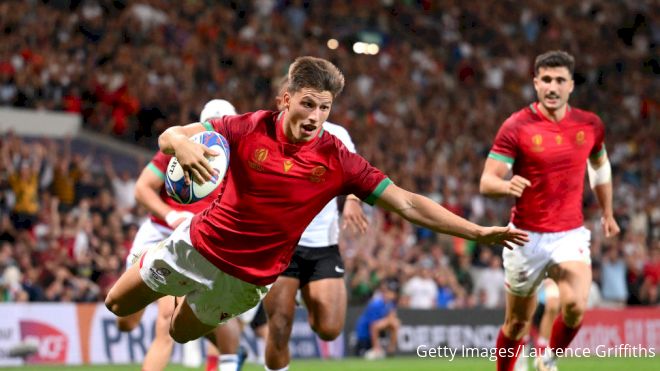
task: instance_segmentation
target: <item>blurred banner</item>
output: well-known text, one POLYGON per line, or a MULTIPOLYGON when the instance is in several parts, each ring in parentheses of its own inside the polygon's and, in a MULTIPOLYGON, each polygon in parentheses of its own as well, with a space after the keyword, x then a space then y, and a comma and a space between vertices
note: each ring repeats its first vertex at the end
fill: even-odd
POLYGON ((57 138, 74 137, 80 129, 82 120, 79 114, 68 113, 40 110, 7 108, 3 106, 0 110, 0 134, 12 131, 19 136, 31 136, 57 138))
MULTIPOLYGON (((608 349, 613 349, 623 345, 635 346, 639 348, 654 349, 656 354, 660 352, 660 307, 637 307, 618 310, 595 309, 588 312, 582 327, 571 344, 571 348, 589 348, 593 354, 601 354, 608 349)), ((624 353, 620 351, 618 356, 624 353)))
MULTIPOLYGON (((25 364, 124 364, 141 362, 153 338, 157 309, 155 305, 148 306, 140 325, 129 334, 118 331, 114 316, 101 304, 41 303, 2 303, 0 307, 0 366, 19 366, 25 364), (37 346, 38 352, 24 360, 9 357, 9 350, 23 342, 31 342, 37 346)), ((416 355, 418 346, 458 348, 462 347, 487 348, 493 347, 504 313, 500 310, 462 309, 458 310, 401 310, 397 311, 402 323, 398 338, 399 354, 416 355)), ((626 344, 647 348, 660 349, 660 311, 656 308, 628 308, 619 310, 609 309, 598 309, 589 311, 572 347, 590 348, 594 354, 603 348, 616 348, 626 344)), ((308 326, 306 310, 297 308, 290 345, 293 358, 338 358, 353 355, 354 325, 363 307, 353 307, 348 309, 345 335, 332 342, 322 342, 308 326)), ((247 326, 241 342, 248 350, 249 360, 256 361, 257 342, 251 328, 247 326)), ((181 363, 182 346, 176 343, 172 357, 172 363, 181 363)), ((205 355, 205 342, 199 342, 202 354, 205 355)))
MULTIPOLYGON (((146 309, 140 325, 130 333, 120 332, 116 325, 115 317, 102 303, 84 304, 60 303, 0 303, 0 366, 18 366, 26 364, 118 364, 141 363, 150 345, 154 335, 154 326, 157 313, 157 305, 150 305, 146 309), (34 343, 38 349, 37 353, 23 360, 9 357, 9 350, 24 342, 34 343)), ((344 343, 343 336, 332 342, 321 341, 310 328, 307 322, 307 313, 303 308, 297 308, 290 345, 293 358, 339 358, 344 356, 344 343)), ((249 360, 256 361, 257 343, 254 333, 247 325, 241 341, 248 351, 249 360)), ((182 348, 181 344, 175 344, 171 362, 181 364, 182 348)), ((199 344, 204 360, 206 344, 202 340, 199 344)))
MULTIPOLYGON (((497 335, 504 318, 503 310, 468 309, 448 310, 421 310, 399 309, 397 313, 402 323, 399 331, 397 345, 398 353, 404 355, 417 355, 417 348, 421 346, 428 348, 446 347, 455 349, 468 348, 494 348, 497 335)), ((581 329, 571 345, 572 348, 590 348, 593 354, 602 354, 603 348, 615 348, 625 344, 660 351, 660 312, 659 308, 630 307, 623 309, 593 309, 588 311, 581 329)), ((347 355, 354 355, 355 340, 355 323, 364 308, 349 308, 346 324, 347 355)))

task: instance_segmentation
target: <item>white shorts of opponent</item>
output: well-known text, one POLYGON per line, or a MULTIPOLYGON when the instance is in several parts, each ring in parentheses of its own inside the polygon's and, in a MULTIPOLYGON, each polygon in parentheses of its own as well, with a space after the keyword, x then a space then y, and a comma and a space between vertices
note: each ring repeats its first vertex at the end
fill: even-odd
POLYGON ((578 261, 591 265, 590 250, 591 233, 585 226, 574 229, 560 232, 542 233, 528 231, 530 241, 523 246, 517 246, 512 249, 504 248, 502 254, 505 273, 505 285, 507 290, 515 296, 529 296, 533 294, 546 276, 547 269, 551 266, 560 263, 570 261, 578 261))
POLYGON ((146 285, 156 292, 174 296, 187 296, 187 301, 196 316, 201 322, 213 326, 223 323, 257 305, 268 292, 268 287, 248 283, 225 273, 208 261, 192 246, 190 238, 190 218, 179 225, 169 237, 160 243, 148 249, 141 258, 140 265, 140 274, 146 285))
POLYGON ((172 234, 173 230, 159 224, 155 223, 150 219, 148 219, 142 223, 136 234, 131 248, 126 260, 126 269, 130 268, 134 263, 138 261, 144 251, 145 251, 151 247, 156 245, 172 234))

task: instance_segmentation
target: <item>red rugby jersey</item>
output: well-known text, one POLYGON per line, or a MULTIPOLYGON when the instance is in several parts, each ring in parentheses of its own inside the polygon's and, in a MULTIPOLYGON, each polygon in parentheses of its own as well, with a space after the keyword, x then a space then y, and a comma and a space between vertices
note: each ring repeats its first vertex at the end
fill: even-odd
POLYGON ((499 129, 489 156, 490 157, 513 165, 513 173, 528 179, 531 183, 530 187, 525 188, 521 197, 517 199, 512 211, 511 220, 516 227, 526 230, 538 232, 555 232, 573 229, 583 225, 582 199, 587 158, 592 157, 597 158, 605 153, 604 140, 604 126, 597 114, 569 107, 565 116, 560 122, 554 122, 543 116, 536 102, 510 116, 499 129))
POLYGON ((264 285, 274 282, 278 275, 287 268, 298 241, 305 228, 330 200, 336 196, 351 193, 372 204, 391 182, 382 172, 372 166, 360 156, 348 151, 339 139, 321 130, 317 136, 309 142, 298 144, 289 143, 282 130, 283 112, 259 111, 236 116, 228 116, 204 122, 207 129, 217 131, 227 139, 231 152, 230 166, 223 195, 218 202, 193 218, 190 234, 193 245, 203 256, 224 272, 250 283, 264 285))
MULTIPOLYGON (((171 207, 173 209, 179 211, 187 211, 196 214, 207 208, 215 200, 222 194, 223 185, 221 184, 210 194, 206 197, 194 203, 188 204, 183 204, 179 203, 167 195, 164 184, 161 188, 159 193, 161 200, 171 207)), ((165 173, 170 160, 173 156, 167 155, 159 151, 153 157, 147 167, 150 170, 163 180, 165 179, 165 173)), ((150 216, 152 221, 167 228, 170 228, 166 222, 152 214, 150 216)))

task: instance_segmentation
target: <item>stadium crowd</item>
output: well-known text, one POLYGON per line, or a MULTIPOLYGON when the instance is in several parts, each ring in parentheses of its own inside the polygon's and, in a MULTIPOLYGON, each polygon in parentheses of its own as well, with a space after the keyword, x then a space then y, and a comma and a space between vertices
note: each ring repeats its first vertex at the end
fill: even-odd
MULTIPOLYGON (((551 48, 564 48, 577 56, 573 105, 599 113, 607 128, 607 148, 613 166, 615 214, 623 233, 614 241, 603 240, 596 201, 590 190, 585 191, 585 223, 593 232, 592 256, 594 269, 593 305, 660 304, 660 276, 659 93, 657 78, 660 68, 656 47, 660 41, 660 5, 652 0, 524 2, 397 1, 234 1, 3 1, 0 5, 0 105, 81 113, 85 127, 155 150, 157 137, 170 124, 196 121, 203 103, 216 96, 230 100, 241 112, 274 107, 274 85, 297 55, 314 55, 331 59, 347 76, 347 86, 334 105, 330 119, 348 128, 361 154, 405 188, 425 193, 456 213, 481 224, 506 224, 511 201, 486 199, 478 193, 478 180, 495 131, 508 115, 536 98, 531 83, 533 56, 551 48), (350 45, 359 40, 379 43, 378 55, 355 55, 350 45), (339 48, 329 49, 327 40, 338 39, 339 48)), ((4 301, 100 301, 121 271, 135 231, 146 212, 131 198, 135 174, 114 171, 111 160, 80 155, 68 142, 40 139, 28 141, 6 132, 0 140, 0 283, 4 301)), ((367 235, 343 234, 342 241, 351 303, 365 303, 382 279, 393 278, 402 282, 402 305, 414 308, 504 307, 504 278, 499 251, 454 238, 441 237, 385 213, 369 209, 372 225, 367 235)))

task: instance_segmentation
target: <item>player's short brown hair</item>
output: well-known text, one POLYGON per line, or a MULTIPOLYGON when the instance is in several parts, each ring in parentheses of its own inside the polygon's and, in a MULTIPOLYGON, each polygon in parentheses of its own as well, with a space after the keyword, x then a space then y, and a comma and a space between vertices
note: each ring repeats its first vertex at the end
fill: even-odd
POLYGON ((535 58, 534 71, 535 75, 538 75, 540 67, 541 68, 566 67, 568 70, 571 76, 573 76, 575 64, 575 60, 573 56, 567 52, 560 50, 552 50, 539 55, 535 58))
POLYGON ((333 64, 325 59, 308 56, 298 57, 291 65, 288 72, 288 79, 289 81, 288 92, 292 94, 299 91, 304 88, 309 88, 321 91, 329 91, 334 98, 341 92, 344 86, 344 77, 342 72, 333 64))

